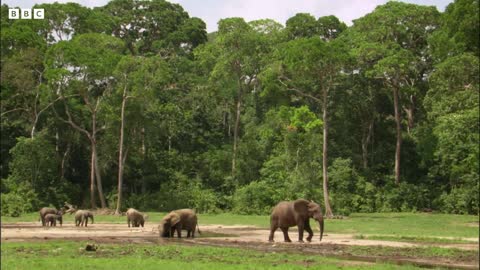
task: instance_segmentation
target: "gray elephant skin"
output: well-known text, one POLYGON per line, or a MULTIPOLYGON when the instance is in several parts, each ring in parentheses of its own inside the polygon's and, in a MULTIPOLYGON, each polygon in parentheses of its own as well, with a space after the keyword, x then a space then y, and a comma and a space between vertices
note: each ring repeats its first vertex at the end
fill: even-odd
POLYGON ((144 224, 147 217, 147 215, 142 213, 139 211, 133 208, 129 208, 126 212, 128 228, 131 224, 132 226, 133 227, 140 227, 138 226, 144 227, 144 224))
POLYGON ((63 220, 62 214, 59 210, 56 214, 49 214, 45 215, 44 219, 46 224, 46 226, 56 226, 56 221, 58 220, 60 224, 60 226, 62 226, 63 220))
POLYGON ((174 237, 174 232, 177 231, 177 237, 181 239, 181 231, 186 229, 187 233, 187 238, 191 237, 194 238, 195 234, 195 230, 197 227, 199 235, 201 234, 200 230, 198 226, 198 219, 196 214, 194 210, 190 209, 180 209, 171 212, 164 217, 158 227, 160 236, 163 237, 174 237))
POLYGON ((283 201, 277 204, 272 211, 271 216, 271 223, 269 239, 270 243, 274 241, 274 234, 277 229, 280 228, 284 235, 284 241, 287 242, 292 242, 291 241, 288 235, 288 231, 289 227, 298 226, 299 242, 303 242, 304 229, 308 232, 308 237, 305 239, 310 242, 313 236, 313 232, 310 226, 309 221, 311 217, 319 223, 320 231, 320 241, 322 240, 324 228, 324 221, 321 207, 313 201, 308 201, 303 199, 299 199, 294 201, 283 201))
MULTIPOLYGON (((42 226, 46 226, 45 217, 47 214, 62 215, 63 215, 63 212, 60 211, 55 208, 48 207, 44 207, 39 210, 40 218, 40 219, 42 223, 42 226)), ((59 223, 62 224, 62 222, 59 223)))
POLYGON ((77 210, 75 213, 75 226, 83 226, 87 227, 88 225, 88 220, 90 217, 92 225, 94 222, 93 213, 88 210, 77 210))

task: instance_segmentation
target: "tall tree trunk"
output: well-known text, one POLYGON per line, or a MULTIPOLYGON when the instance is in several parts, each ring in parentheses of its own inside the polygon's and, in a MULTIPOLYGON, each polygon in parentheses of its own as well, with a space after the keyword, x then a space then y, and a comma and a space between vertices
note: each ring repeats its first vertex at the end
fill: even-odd
POLYGON ((124 90, 121 111, 121 121, 120 134, 119 147, 118 168, 118 188, 117 203, 116 207, 115 214, 120 214, 121 209, 122 197, 123 175, 123 152, 124 130, 124 121, 125 123, 124 113, 127 99, 126 96, 126 88, 125 86, 124 90))
POLYGON ((398 87, 395 85, 393 86, 394 104, 395 119, 396 125, 396 137, 397 135, 396 142, 395 163, 395 167, 394 171, 395 175, 395 182, 398 186, 399 185, 400 179, 400 157, 402 140, 401 133, 401 118, 399 104, 399 91, 398 87))
POLYGON ((234 129, 234 138, 233 147, 232 166, 232 177, 235 177, 236 173, 236 160, 238 144, 238 137, 240 121, 241 105, 241 94, 240 92, 236 105, 236 115, 234 129))
POLYGON ((362 164, 364 169, 367 169, 368 167, 368 146, 370 143, 373 127, 374 121, 373 119, 369 122, 368 127, 367 129, 366 127, 366 132, 364 131, 362 135, 362 164))
POLYGON ((101 176, 100 171, 98 164, 98 157, 96 148, 96 144, 95 147, 94 154, 95 168, 95 172, 97 183, 97 188, 102 209, 107 207, 105 199, 103 192, 101 176))
POLYGON ((323 188, 325 207, 325 216, 329 217, 333 216, 333 212, 332 212, 329 200, 328 185, 328 128, 328 116, 327 103, 328 89, 324 89, 323 92, 323 120, 323 161, 322 165, 323 169, 323 188))
MULTIPOLYGON (((146 128, 142 127, 141 132, 141 145, 142 143, 141 149, 143 164, 146 164, 146 153, 145 134, 145 129, 146 128)), ((142 194, 146 193, 147 188, 146 185, 145 177, 144 175, 145 169, 142 170, 141 183, 141 190, 142 194)), ((141 165, 144 166, 146 165, 141 165)))
POLYGON ((101 208, 106 208, 106 202, 103 193, 102 183, 100 171, 98 164, 98 157, 97 150, 96 145, 97 147, 96 136, 97 131, 96 122, 96 110, 92 115, 92 150, 94 158, 94 169, 97 187, 98 192, 101 205, 101 208))
POLYGON ((407 118, 407 130, 408 134, 411 134, 411 130, 413 129, 414 125, 414 108, 412 107, 405 107, 403 108, 406 114, 407 118))
POLYGON ((63 155, 61 163, 60 178, 62 180, 66 179, 65 178, 64 176, 65 174, 65 165, 70 149, 70 142, 67 146, 67 148, 63 155))
POLYGON ((36 128, 37 123, 39 118, 39 115, 35 113, 35 116, 34 121, 32 125, 31 134, 31 138, 33 139, 35 134, 36 128))
POLYGON ((91 152, 90 171, 90 197, 91 207, 92 209, 96 209, 97 208, 95 198, 95 161, 94 146, 94 142, 95 141, 91 140, 91 152))

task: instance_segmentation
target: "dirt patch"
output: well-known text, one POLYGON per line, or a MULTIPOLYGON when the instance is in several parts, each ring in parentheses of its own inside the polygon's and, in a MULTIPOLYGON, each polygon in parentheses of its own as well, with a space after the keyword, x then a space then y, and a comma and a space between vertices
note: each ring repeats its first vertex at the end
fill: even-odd
MULTIPOLYGON (((413 243, 363 239, 355 239, 353 234, 325 234, 321 243, 317 231, 311 243, 302 243, 296 242, 284 243, 281 231, 276 232, 275 244, 267 242, 270 231, 250 226, 240 226, 206 225, 201 227, 202 234, 196 234, 196 239, 177 238, 169 239, 159 238, 156 224, 147 224, 145 228, 130 228, 125 224, 116 224, 98 223, 92 224, 87 227, 77 227, 73 224, 67 223, 60 227, 43 227, 37 222, 25 222, 21 223, 15 223, 1 224, 1 242, 18 242, 25 241, 32 242, 65 239, 70 240, 87 241, 98 244, 112 243, 119 244, 125 243, 136 244, 152 244, 159 245, 176 243, 186 245, 202 245, 251 249, 268 252, 306 253, 339 258, 348 260, 347 264, 366 264, 378 262, 386 262, 400 264, 414 264, 420 266, 474 269, 478 269, 478 258, 460 258, 456 259, 434 258, 422 258, 403 256, 399 256, 395 254, 376 256, 356 256, 351 253, 349 247, 354 246, 375 247, 382 246, 402 249, 424 247, 423 243, 413 243)), ((429 244, 429 246, 470 250, 478 250, 478 243, 470 244, 429 244)), ((297 229, 292 229, 289 233, 291 239, 298 239, 297 229)), ((304 262, 306 267, 311 262, 304 262)))

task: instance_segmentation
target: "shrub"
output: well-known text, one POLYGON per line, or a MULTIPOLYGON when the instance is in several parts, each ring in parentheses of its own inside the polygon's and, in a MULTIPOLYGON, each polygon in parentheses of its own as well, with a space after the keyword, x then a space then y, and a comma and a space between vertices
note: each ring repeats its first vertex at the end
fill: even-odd
POLYGON ((272 187, 267 183, 263 181, 254 181, 249 184, 238 189, 235 193, 233 199, 233 212, 241 214, 257 214, 255 215, 269 214, 272 207, 277 203, 272 199, 275 193, 272 187))
POLYGON ((35 192, 30 188, 24 186, 20 186, 17 190, 6 193, 1 193, 1 216, 8 216, 17 217, 24 213, 31 212, 39 209, 39 201, 35 192))

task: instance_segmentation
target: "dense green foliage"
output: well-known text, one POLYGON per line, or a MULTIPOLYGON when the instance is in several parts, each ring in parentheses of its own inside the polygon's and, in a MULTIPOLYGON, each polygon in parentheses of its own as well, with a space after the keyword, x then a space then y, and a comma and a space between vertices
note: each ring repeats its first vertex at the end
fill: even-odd
MULTIPOLYGON (((333 16, 316 18, 309 14, 300 13, 287 20, 285 27, 272 20, 245 21, 241 18, 220 19, 218 32, 207 35, 204 21, 189 16, 180 5, 160 0, 147 1, 113 0, 105 6, 91 9, 75 4, 41 4, 47 11, 45 20, 10 20, 2 16, 1 55, 1 183, 2 215, 16 216, 49 205, 60 207, 65 201, 86 207, 115 207, 120 189, 122 196, 121 208, 134 207, 141 210, 162 211, 185 207, 195 208, 201 212, 233 211, 244 214, 267 214, 278 201, 304 198, 324 202, 322 163, 325 157, 329 175, 328 184, 333 213, 347 215, 353 212, 384 212, 432 210, 450 213, 479 214, 479 17, 478 0, 457 0, 440 13, 434 8, 391 1, 347 26, 333 16), (328 128, 328 161, 325 156, 324 134, 328 128)), ((2 15, 7 12, 8 6, 2 5, 2 15)))

